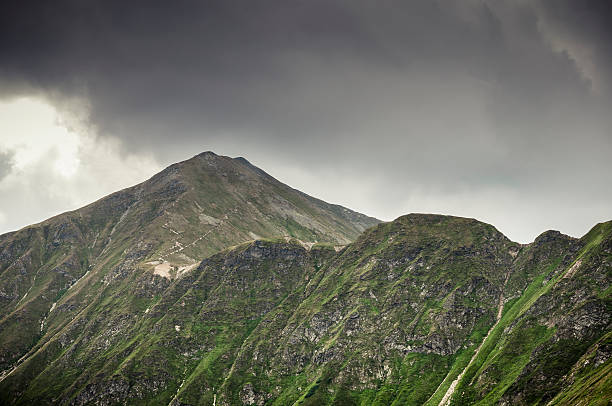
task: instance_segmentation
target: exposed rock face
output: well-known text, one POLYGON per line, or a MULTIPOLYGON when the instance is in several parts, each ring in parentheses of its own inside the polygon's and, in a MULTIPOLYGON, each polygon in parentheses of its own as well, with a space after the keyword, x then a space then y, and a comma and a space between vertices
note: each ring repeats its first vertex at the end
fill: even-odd
POLYGON ((529 245, 514 244, 491 226, 474 220, 447 216, 413 214, 370 228, 344 248, 338 248, 357 235, 369 220, 287 189, 247 162, 203 154, 188 162, 173 166, 142 185, 120 192, 85 208, 0 237, 0 362, 5 371, 0 378, 0 404, 326 405, 517 404, 597 404, 610 394, 611 376, 610 282, 612 273, 612 222, 601 224, 580 240, 547 231, 529 245), (155 267, 163 262, 167 276, 154 273, 155 267), (250 242, 250 234, 274 238, 250 242), (238 202, 245 203, 236 210, 225 210, 238 202))

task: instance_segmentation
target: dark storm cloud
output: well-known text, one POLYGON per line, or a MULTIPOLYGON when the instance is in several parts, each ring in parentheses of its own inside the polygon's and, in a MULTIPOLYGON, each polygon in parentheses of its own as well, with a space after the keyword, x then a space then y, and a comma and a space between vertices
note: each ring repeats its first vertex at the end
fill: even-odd
MULTIPOLYGON (((567 0, 556 1, 546 0, 540 3, 538 9, 543 20, 551 31, 552 36, 561 41, 567 41, 576 48, 584 50, 593 66, 596 74, 601 76, 607 91, 611 91, 612 81, 612 26, 610 22, 612 17, 612 2, 605 0, 599 0, 583 2, 567 0)), ((577 58, 585 57, 578 52, 577 58)))
POLYGON ((42 87, 65 92, 85 92, 92 100, 95 119, 105 130, 127 136, 163 137, 180 129, 182 133, 199 135, 207 131, 248 131, 296 138, 301 135, 316 136, 359 128, 365 113, 376 113, 404 102, 411 92, 426 92, 417 83, 428 79, 418 76, 427 71, 433 80, 450 72, 457 77, 467 74, 486 80, 495 80, 517 64, 507 61, 517 55, 508 55, 501 24, 486 6, 475 6, 467 12, 475 14, 463 17, 461 9, 446 9, 434 2, 337 2, 323 1, 293 2, 160 2, 154 7, 151 2, 74 2, 46 3, 28 8, 20 3, 17 9, 4 14, 1 48, 5 50, 2 67, 13 83, 16 78, 42 87))
POLYGON ((584 195, 600 195, 598 205, 612 200, 611 192, 600 192, 609 182, 611 89, 610 6, 604 1, 479 2, 393 1, 313 1, 123 2, 66 1, 33 3, 15 2, 0 13, 0 88, 6 96, 22 93, 42 92, 59 104, 64 97, 82 96, 91 104, 91 120, 103 135, 120 136, 129 151, 153 151, 164 164, 209 148, 236 151, 268 167, 292 165, 323 174, 348 174, 342 179, 372 177, 371 194, 390 195, 395 207, 380 202, 379 213, 413 211, 414 195, 435 196, 440 201, 452 194, 478 194, 502 187, 518 195, 564 200, 570 205, 581 204, 575 194, 563 195, 568 186, 580 184, 584 195))

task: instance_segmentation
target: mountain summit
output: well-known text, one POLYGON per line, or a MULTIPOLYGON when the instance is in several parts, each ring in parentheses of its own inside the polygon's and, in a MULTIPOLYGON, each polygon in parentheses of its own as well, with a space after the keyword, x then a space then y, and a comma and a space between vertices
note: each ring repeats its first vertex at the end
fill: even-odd
POLYGON ((209 152, 204 152, 190 159, 170 166, 143 183, 114 193, 78 210, 61 214, 43 222, 0 236, 0 370, 6 369, 31 348, 48 323, 44 318, 56 304, 60 311, 62 304, 74 298, 70 308, 77 312, 83 309, 92 293, 100 294, 111 281, 149 273, 171 280, 197 265, 202 259, 231 246, 255 239, 272 238, 294 238, 307 245, 325 243, 341 247, 354 240, 361 232, 380 221, 345 208, 321 201, 289 187, 275 179, 243 158, 234 159, 209 152))
POLYGON ((546 405, 607 404, 612 396, 611 326, 612 222, 598 224, 580 240, 549 230, 528 245, 512 242, 492 226, 473 219, 429 214, 409 214, 387 223, 317 200, 282 184, 242 158, 231 159, 208 152, 169 167, 142 184, 120 191, 85 207, 0 237, 0 404, 44 404, 81 405, 383 405, 546 405))

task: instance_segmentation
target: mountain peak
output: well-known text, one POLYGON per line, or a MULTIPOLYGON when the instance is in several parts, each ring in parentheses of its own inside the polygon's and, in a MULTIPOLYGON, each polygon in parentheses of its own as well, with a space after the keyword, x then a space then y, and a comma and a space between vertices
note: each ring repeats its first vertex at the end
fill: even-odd
POLYGON ((224 156, 216 154, 215 152, 208 150, 200 153, 182 162, 186 162, 199 159, 215 159, 219 158, 224 157, 224 156))
POLYGON ((170 166, 169 168, 177 166, 184 172, 187 168, 196 168, 203 169, 214 172, 217 171, 222 173, 225 171, 242 172, 247 169, 258 174, 256 175, 269 175, 249 162, 245 157, 233 157, 217 154, 211 151, 205 151, 186 160, 170 166))
POLYGON ((432 224, 439 223, 451 220, 468 221, 478 221, 473 219, 448 215, 435 214, 429 213, 408 213, 410 214, 403 215, 397 218, 395 221, 403 222, 407 223, 424 224, 432 224))
POLYGON ((547 230, 536 237, 533 244, 537 245, 541 245, 547 243, 559 241, 564 241, 577 240, 570 236, 564 234, 557 230, 547 230))

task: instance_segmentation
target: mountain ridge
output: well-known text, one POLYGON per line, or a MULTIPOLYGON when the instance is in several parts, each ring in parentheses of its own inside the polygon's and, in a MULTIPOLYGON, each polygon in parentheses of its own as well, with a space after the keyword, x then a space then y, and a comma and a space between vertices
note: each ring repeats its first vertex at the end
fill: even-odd
MULTIPOLYGON (((53 221, 71 214, 76 214, 80 211, 105 202, 114 198, 130 192, 134 193, 140 187, 144 184, 155 181, 180 169, 185 165, 192 163, 197 159, 201 158, 214 157, 214 159, 221 159, 232 160, 240 163, 265 178, 282 184, 266 172, 254 165, 244 157, 237 157, 233 158, 226 156, 218 155, 211 151, 204 151, 188 159, 169 165, 141 183, 118 190, 100 198, 79 208, 60 213, 38 222, 27 225, 19 229, 5 232, 0 234, 0 238, 10 234, 13 234, 28 228, 41 226, 48 222, 53 221)), ((351 212, 357 213, 338 204, 328 203, 307 194, 284 184, 282 185, 306 197, 328 205, 348 210, 351 212)), ((380 222, 380 220, 365 215, 361 215, 372 223, 380 222)))
POLYGON ((598 224, 579 240, 550 229, 528 244, 514 243, 493 226, 474 219, 453 216, 412 213, 384 223, 350 211, 344 216, 330 205, 282 184, 245 160, 220 157, 209 152, 170 166, 140 185, 117 192, 61 220, 18 231, 23 238, 0 235, 0 385, 0 404, 324 405, 575 404, 582 401, 603 405, 612 395, 611 327, 612 221, 598 224), (251 238, 250 232, 259 230, 267 238, 251 238))

